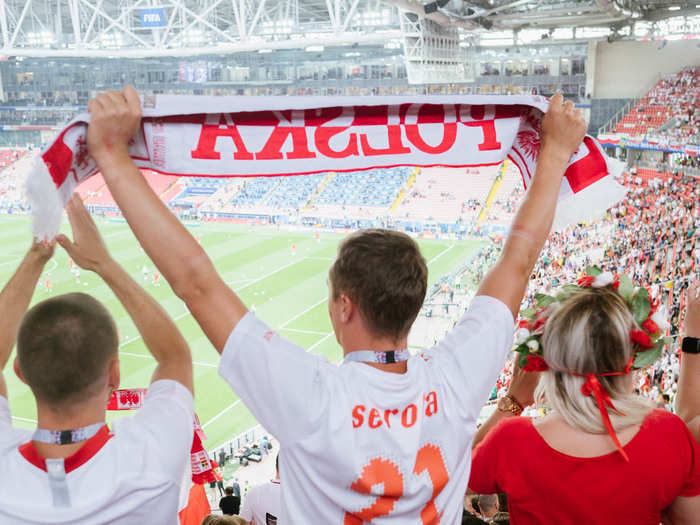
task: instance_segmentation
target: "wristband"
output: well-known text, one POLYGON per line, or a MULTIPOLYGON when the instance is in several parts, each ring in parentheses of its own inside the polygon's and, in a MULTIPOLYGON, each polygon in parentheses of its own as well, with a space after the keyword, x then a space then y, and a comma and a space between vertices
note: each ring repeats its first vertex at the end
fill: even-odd
POLYGON ((682 344, 681 348, 683 353, 694 354, 700 354, 700 339, 693 337, 683 337, 682 344))

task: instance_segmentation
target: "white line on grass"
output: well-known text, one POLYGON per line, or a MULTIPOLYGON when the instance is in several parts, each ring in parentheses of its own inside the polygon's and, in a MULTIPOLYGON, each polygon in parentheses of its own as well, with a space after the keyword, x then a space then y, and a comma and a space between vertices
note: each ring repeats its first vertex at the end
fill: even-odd
POLYGON ((37 423, 37 420, 33 419, 25 418, 17 416, 11 416, 13 420, 14 419, 20 421, 32 423, 37 423))
POLYGON ((333 331, 329 332, 325 335, 325 336, 315 343, 309 347, 309 348, 305 351, 310 352, 331 336, 335 334, 334 333, 333 331))
POLYGON ((436 261, 438 259, 443 255, 453 249, 455 245, 453 244, 452 244, 446 248, 430 260, 427 264, 429 265, 436 261))
POLYGON ((220 412, 207 422, 203 424, 202 423, 202 428, 205 428, 212 423, 229 411, 236 406, 242 402, 240 398, 220 412))
MULTIPOLYGON (((120 356, 122 355, 135 357, 154 360, 154 357, 150 355, 133 353, 129 352, 125 352, 121 351, 119 354, 120 356)), ((193 361, 193 365, 205 366, 212 368, 218 368, 217 364, 201 362, 197 361, 193 361)))
MULTIPOLYGON (((300 260, 293 261, 283 266, 260 277, 250 280, 251 282, 243 286, 236 291, 239 291, 245 289, 250 286, 260 281, 293 265, 302 262, 305 258, 298 259, 300 260)), ((235 282, 234 280, 230 283, 235 282)))
POLYGON ((8 265, 12 264, 16 264, 22 261, 23 257, 20 257, 18 258, 3 262, 0 263, 0 266, 8 265))
POLYGON ((325 335, 328 333, 326 332, 317 331, 309 330, 305 330, 289 328, 280 328, 280 330, 288 331, 307 334, 318 335, 325 335))
POLYGON ((292 322, 304 315, 318 306, 327 300, 327 296, 323 298, 293 317, 278 327, 278 329, 282 329, 288 325, 292 322))

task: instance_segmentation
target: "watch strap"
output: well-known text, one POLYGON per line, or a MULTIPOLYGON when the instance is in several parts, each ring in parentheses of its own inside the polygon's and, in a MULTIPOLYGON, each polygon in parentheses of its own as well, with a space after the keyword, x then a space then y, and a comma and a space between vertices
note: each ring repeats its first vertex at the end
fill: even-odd
POLYGON ((683 337, 681 348, 683 353, 694 354, 700 354, 700 338, 690 337, 683 337))

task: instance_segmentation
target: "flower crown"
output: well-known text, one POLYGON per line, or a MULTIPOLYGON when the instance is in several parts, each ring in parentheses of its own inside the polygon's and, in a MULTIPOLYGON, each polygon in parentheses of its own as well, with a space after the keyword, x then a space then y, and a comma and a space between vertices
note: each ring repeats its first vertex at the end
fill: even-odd
POLYGON ((615 291, 624 300, 634 317, 635 325, 630 332, 630 339, 633 345, 633 360, 630 368, 640 369, 648 366, 658 359, 664 346, 668 341, 663 335, 669 326, 659 308, 659 301, 651 299, 648 289, 644 287, 635 287, 631 279, 626 275, 613 274, 608 271, 603 271, 596 266, 589 266, 576 285, 570 284, 562 286, 554 296, 539 294, 535 294, 535 305, 520 312, 521 319, 515 333, 515 351, 519 354, 518 363, 524 371, 544 371, 549 369, 543 358, 542 338, 547 320, 552 311, 551 306, 564 301, 577 291, 583 288, 595 287, 599 288, 607 287, 615 291))

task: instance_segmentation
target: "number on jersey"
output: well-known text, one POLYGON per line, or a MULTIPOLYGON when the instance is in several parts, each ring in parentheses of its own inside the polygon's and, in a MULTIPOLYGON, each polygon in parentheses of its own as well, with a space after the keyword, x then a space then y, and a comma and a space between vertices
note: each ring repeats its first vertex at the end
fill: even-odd
MULTIPOLYGON (((371 460, 363 469, 361 475, 349 486, 352 490, 361 494, 371 494, 371 490, 374 485, 383 484, 383 494, 376 497, 373 503, 368 507, 353 513, 345 512, 344 525, 361 525, 378 517, 390 515, 394 508, 396 501, 403 495, 404 485, 404 476, 392 461, 379 457, 371 460)), ((427 444, 418 451, 414 468, 412 474, 419 476, 424 472, 428 474, 433 486, 432 498, 421 511, 421 524, 426 525, 438 525, 443 513, 438 513, 435 504, 435 500, 450 479, 448 474, 439 447, 431 444, 427 444)))

